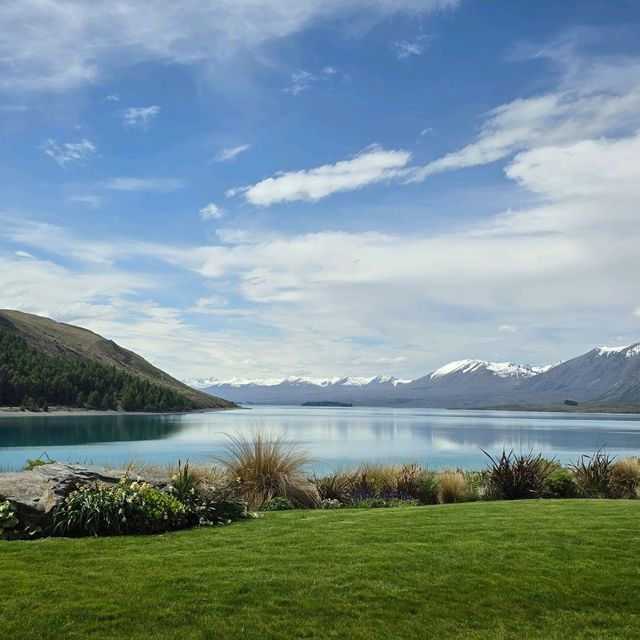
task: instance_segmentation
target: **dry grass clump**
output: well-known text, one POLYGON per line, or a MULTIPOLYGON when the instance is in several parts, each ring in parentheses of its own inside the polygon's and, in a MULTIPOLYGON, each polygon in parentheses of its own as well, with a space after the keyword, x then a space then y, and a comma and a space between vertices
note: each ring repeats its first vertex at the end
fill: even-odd
POLYGON ((579 492, 582 497, 599 498, 611 497, 615 493, 613 485, 613 478, 614 458, 598 449, 593 455, 589 456, 583 455, 577 462, 570 465, 569 467, 573 474, 579 492))
POLYGON ((452 503, 469 501, 472 497, 472 492, 470 484, 464 474, 458 471, 446 471, 438 474, 437 499, 439 503, 452 503))
POLYGON ((611 467, 611 482, 613 490, 619 498, 633 498, 640 497, 640 458, 630 457, 618 461, 611 467))
POLYGON ((296 506, 306 508, 320 507, 320 498, 314 484, 304 476, 303 467, 311 461, 306 453, 285 443, 282 437, 271 435, 255 430, 248 436, 228 435, 227 453, 219 459, 231 481, 237 484, 238 490, 247 502, 250 509, 259 510, 270 500, 275 497, 287 498, 296 506))

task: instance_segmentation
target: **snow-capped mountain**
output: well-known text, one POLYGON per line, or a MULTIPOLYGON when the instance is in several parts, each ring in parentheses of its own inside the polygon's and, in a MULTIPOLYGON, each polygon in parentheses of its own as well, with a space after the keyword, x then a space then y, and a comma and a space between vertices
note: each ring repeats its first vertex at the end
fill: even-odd
POLYGON ((507 404, 543 404, 561 402, 567 399, 592 402, 640 403, 640 343, 622 347, 598 347, 585 354, 567 361, 545 366, 533 366, 504 362, 490 362, 474 359, 467 359, 451 362, 415 380, 404 380, 391 376, 350 376, 323 378, 293 376, 282 379, 256 380, 230 380, 198 379, 186 382, 213 394, 241 403, 294 404, 317 401, 349 402, 355 405, 454 407, 477 407, 507 404))

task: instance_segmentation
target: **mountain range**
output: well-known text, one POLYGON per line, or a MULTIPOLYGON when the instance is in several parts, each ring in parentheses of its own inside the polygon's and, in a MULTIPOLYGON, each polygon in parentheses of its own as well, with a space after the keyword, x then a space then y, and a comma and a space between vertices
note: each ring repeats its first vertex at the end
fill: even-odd
POLYGON ((404 380, 390 376, 357 377, 351 376, 322 379, 302 377, 264 380, 238 380, 192 379, 186 383, 208 393, 213 393, 240 403, 297 404, 320 401, 347 402, 356 405, 383 406, 410 406, 456 408, 472 408, 510 406, 542 406, 562 404, 566 401, 599 405, 627 405, 640 404, 640 342, 624 347, 597 347, 582 355, 554 365, 539 367, 509 363, 499 363, 470 359, 452 362, 415 380, 404 380))

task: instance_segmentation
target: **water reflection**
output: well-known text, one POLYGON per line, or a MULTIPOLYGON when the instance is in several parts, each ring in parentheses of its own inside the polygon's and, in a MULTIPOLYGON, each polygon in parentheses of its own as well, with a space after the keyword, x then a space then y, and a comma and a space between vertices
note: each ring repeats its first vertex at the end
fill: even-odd
POLYGON ((149 415, 0 417, 0 468, 20 467, 27 457, 37 457, 45 450, 51 458, 116 464, 133 459, 169 464, 179 458, 209 463, 222 451, 226 433, 245 432, 256 426, 285 435, 288 440, 309 450, 315 459, 314 468, 320 472, 338 466, 352 465, 364 459, 413 460, 435 467, 459 466, 474 469, 484 466, 486 459, 480 448, 496 454, 502 450, 533 451, 565 461, 575 459, 579 454, 592 452, 599 446, 618 456, 640 454, 640 423, 635 416, 619 416, 430 410, 426 409, 255 407, 248 411, 221 412, 177 415, 149 415))

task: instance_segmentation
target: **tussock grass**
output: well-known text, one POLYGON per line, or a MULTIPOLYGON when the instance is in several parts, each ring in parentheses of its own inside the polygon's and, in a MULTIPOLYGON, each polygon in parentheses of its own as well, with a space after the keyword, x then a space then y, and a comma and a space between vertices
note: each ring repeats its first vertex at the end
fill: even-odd
POLYGON ((450 503, 465 502, 470 500, 472 496, 471 488, 463 473, 456 471, 445 471, 437 475, 438 482, 437 497, 439 503, 450 503))
POLYGON ((320 497, 315 485, 304 475, 304 468, 310 461, 309 456, 304 452, 285 443, 282 437, 269 434, 259 430, 253 430, 249 436, 241 435, 227 435, 227 453, 218 459, 231 480, 236 482, 239 491, 247 502, 250 509, 259 510, 274 497, 288 498, 296 506, 306 508, 320 507, 320 497))

